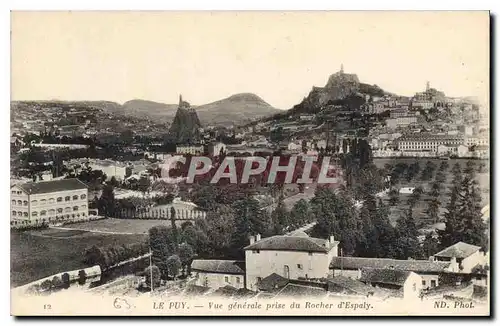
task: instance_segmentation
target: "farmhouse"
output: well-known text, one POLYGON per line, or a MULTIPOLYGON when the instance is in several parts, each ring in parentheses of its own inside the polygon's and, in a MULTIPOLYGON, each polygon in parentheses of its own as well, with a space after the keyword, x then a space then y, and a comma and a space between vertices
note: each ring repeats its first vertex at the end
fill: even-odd
POLYGON ((360 281, 373 286, 387 289, 394 290, 398 296, 402 296, 404 298, 418 298, 422 289, 422 278, 415 273, 408 271, 385 269, 376 269, 364 268, 362 271, 360 281))
POLYGON ((332 258, 337 256, 339 242, 334 240, 333 235, 328 239, 322 239, 309 237, 305 232, 300 231, 289 235, 277 236, 261 239, 259 234, 250 238, 250 245, 244 248, 245 252, 246 268, 246 288, 253 291, 257 290, 259 284, 262 279, 274 273, 287 279, 310 278, 326 278, 328 275, 328 266, 332 258))
POLYGON ((335 257, 331 260, 330 267, 332 277, 343 276, 355 279, 360 279, 362 275, 362 268, 396 270, 416 273, 422 278, 421 283, 422 288, 429 288, 439 286, 439 276, 447 272, 451 272, 453 269, 451 262, 438 262, 426 260, 400 260, 384 258, 372 258, 350 257, 335 257))
POLYGON ((478 246, 471 245, 463 242, 459 242, 437 253, 432 257, 434 261, 441 262, 450 262, 455 265, 454 272, 465 273, 472 273, 472 270, 477 267, 486 265, 486 259, 484 253, 479 250, 482 249, 478 246))
POLYGON ((244 283, 245 275, 245 261, 221 260, 193 260, 191 267, 191 271, 194 273, 196 280, 195 284, 198 286, 215 288, 219 288, 227 286, 231 286, 238 289, 245 287, 244 283))

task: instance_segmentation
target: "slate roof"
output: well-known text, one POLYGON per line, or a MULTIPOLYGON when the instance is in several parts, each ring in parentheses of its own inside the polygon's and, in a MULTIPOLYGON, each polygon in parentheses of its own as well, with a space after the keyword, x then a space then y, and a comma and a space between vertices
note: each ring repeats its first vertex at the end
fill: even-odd
POLYGON ((88 188, 86 184, 75 178, 70 179, 56 180, 49 181, 32 182, 16 185, 28 194, 39 194, 57 192, 75 190, 86 189, 88 188))
POLYGON ((436 257, 445 257, 452 258, 450 257, 462 258, 466 258, 468 257, 480 249, 480 247, 479 246, 471 245, 463 242, 459 242, 439 252, 434 255, 436 257))
POLYGON ((285 297, 298 297, 302 298, 313 297, 320 297, 325 296, 329 293, 327 291, 321 288, 310 286, 299 285, 288 283, 274 298, 285 297))
POLYGON ((309 237, 304 231, 300 230, 297 231, 291 232, 289 236, 304 237, 309 237))
POLYGON ((377 283, 395 285, 402 286, 411 273, 410 271, 395 270, 389 269, 378 269, 366 268, 361 271, 362 275, 361 276, 360 281, 367 283, 377 283))
POLYGON ((374 288, 358 280, 356 280, 343 276, 335 276, 335 277, 328 279, 327 282, 335 285, 339 287, 344 289, 349 290, 355 293, 367 296, 376 292, 374 288))
POLYGON ((223 260, 193 260, 191 266, 191 270, 194 271, 209 273, 232 274, 245 274, 245 261, 223 260))
POLYGON ((275 273, 272 273, 272 274, 264 278, 257 283, 257 287, 261 290, 266 291, 272 291, 276 289, 281 288, 290 282, 289 281, 289 280, 275 273))
POLYGON ((356 270, 364 268, 387 269, 392 269, 425 273, 438 273, 446 271, 444 270, 451 264, 448 262, 437 262, 426 260, 401 260, 382 258, 343 257, 334 257, 331 262, 329 268, 332 269, 337 269, 356 270))
POLYGON ((186 296, 193 296, 202 295, 209 291, 210 289, 209 287, 205 287, 196 285, 192 284, 194 285, 190 285, 184 290, 183 294, 186 296))
POLYGON ((328 241, 324 239, 315 238, 299 236, 287 236, 281 235, 279 236, 274 236, 265 238, 250 245, 244 248, 244 250, 264 250, 287 251, 319 252, 327 253, 334 246, 340 244, 337 240, 327 248, 326 245, 328 241))

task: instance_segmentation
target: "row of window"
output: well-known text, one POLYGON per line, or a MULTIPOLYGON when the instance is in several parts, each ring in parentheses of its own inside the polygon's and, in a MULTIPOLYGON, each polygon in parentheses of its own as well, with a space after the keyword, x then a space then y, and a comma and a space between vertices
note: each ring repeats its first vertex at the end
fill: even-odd
MULTIPOLYGON (((39 211, 41 212, 33 211, 31 214, 32 218, 38 216, 39 213, 41 217, 42 216, 51 215, 51 216, 56 214, 56 210, 58 214, 65 212, 66 213, 74 211, 78 211, 80 209, 84 210, 87 209, 87 205, 83 205, 79 207, 77 206, 70 207, 62 208, 58 208, 57 210, 53 209, 45 210, 39 211)), ((16 211, 12 210, 12 216, 23 216, 27 217, 28 213, 26 212, 16 211)))
POLYGON ((22 191, 20 191, 12 190, 11 193, 15 195, 21 195, 22 193, 22 191))
MULTIPOLYGON (((436 287, 436 280, 431 280, 431 287, 436 287)), ((424 280, 422 280, 422 285, 425 286, 426 286, 426 281, 424 280)))
MULTIPOLYGON (((64 197, 64 201, 67 202, 73 200, 83 200, 87 198, 86 194, 83 194, 79 196, 78 195, 68 196, 64 197)), ((55 203, 56 201, 59 202, 63 202, 63 197, 58 197, 57 199, 51 198, 50 197, 47 201, 46 199, 41 199, 40 201, 40 205, 44 205, 48 203, 51 204, 55 203)), ((25 201, 17 200, 12 200, 12 205, 24 206, 28 206, 28 201, 24 200, 25 201)), ((31 203, 34 206, 38 205, 38 201, 36 200, 32 200, 31 203)))
MULTIPOLYGON (((66 219, 78 217, 83 216, 81 217, 85 217, 87 215, 84 213, 80 213, 76 214, 69 214, 58 216, 55 217, 55 220, 66 219)), ((10 224, 13 225, 24 224, 28 224, 32 222, 37 223, 47 222, 46 221, 46 219, 36 219, 38 220, 31 221, 25 220, 27 221, 11 221, 10 224)), ((50 222, 53 220, 49 216, 48 221, 50 222)))
MULTIPOLYGON (((229 276, 225 276, 225 281, 226 283, 230 283, 229 278, 229 276)), ((240 277, 236 277, 235 280, 236 280, 236 284, 240 284, 240 277)))

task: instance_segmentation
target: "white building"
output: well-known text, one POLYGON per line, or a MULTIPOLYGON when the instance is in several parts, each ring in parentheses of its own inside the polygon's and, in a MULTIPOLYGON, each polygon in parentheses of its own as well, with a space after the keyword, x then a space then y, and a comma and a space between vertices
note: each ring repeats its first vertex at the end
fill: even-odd
POLYGON ((407 126, 411 124, 416 124, 418 120, 419 119, 415 116, 401 116, 403 117, 391 118, 386 120, 386 124, 388 128, 394 129, 394 128, 407 126))
POLYGON ((100 170, 106 175, 108 180, 114 177, 118 180, 124 180, 126 175, 126 171, 127 165, 123 163, 110 160, 89 160, 89 167, 93 170, 100 170))
POLYGON ((35 182, 14 185, 11 189, 11 226, 24 225, 36 225, 45 222, 50 222, 76 220, 85 220, 88 216, 88 189, 86 185, 77 179, 66 179, 62 180, 35 182))
POLYGON ((300 120, 310 121, 314 119, 315 116, 312 114, 301 114, 300 116, 300 120))
POLYGON ((204 146, 202 145, 179 145, 177 146, 176 147, 176 153, 178 154, 182 154, 199 155, 204 153, 204 146))
POLYGON ((455 155, 459 157, 466 157, 470 154, 469 153, 468 147, 464 145, 460 145, 456 146, 457 145, 451 146, 443 145, 439 145, 437 149, 437 153, 441 155, 455 155))
POLYGON ((291 279, 306 278, 326 278, 328 275, 330 260, 338 254, 338 243, 332 235, 328 240, 316 238, 312 238, 302 231, 298 231, 289 235, 277 236, 261 239, 259 234, 255 237, 250 237, 250 245, 244 248, 245 252, 246 272, 246 288, 253 291, 257 290, 257 283, 274 272, 275 273, 285 278, 291 279))
POLYGON ((301 141, 292 141, 288 143, 287 148, 290 151, 297 152, 302 150, 302 145, 301 141))
POLYGON ((454 269, 450 262, 438 262, 427 260, 401 260, 385 258, 344 257, 334 257, 330 263, 331 275, 332 277, 343 276, 354 279, 360 279, 362 275, 362 268, 397 270, 416 273, 422 278, 421 283, 421 287, 425 289, 435 287, 439 285, 439 276, 445 273, 450 272, 454 269))
POLYGON ((439 135, 426 133, 417 133, 419 134, 405 135, 396 140, 398 147, 400 151, 428 151, 437 152, 439 145, 456 146, 464 144, 464 138, 460 136, 439 135))
POLYGON ((206 211, 203 210, 195 204, 191 202, 183 201, 179 198, 174 198, 171 204, 161 205, 155 206, 150 208, 149 215, 152 218, 165 219, 169 219, 171 213, 172 207, 175 211, 175 216, 177 220, 188 220, 205 219, 206 215, 206 211))
POLYGON ((478 246, 472 245, 463 242, 459 242, 437 253, 432 257, 434 261, 443 262, 447 262, 456 263, 456 270, 453 272, 462 273, 471 273, 473 268, 479 266, 485 266, 487 262, 484 253, 479 250, 482 249, 478 246))
POLYGON ((220 142, 217 142, 209 144, 208 149, 208 154, 213 157, 218 156, 219 156, 221 151, 226 152, 226 146, 224 143, 220 142))
POLYGON ((245 287, 244 281, 245 279, 245 261, 220 260, 192 260, 191 271, 194 275, 196 285, 218 289, 217 288, 228 286, 231 286, 238 289, 245 287))
POLYGON ((407 271, 388 269, 373 269, 367 268, 362 270, 362 274, 360 280, 365 283, 374 286, 398 291, 401 296, 405 299, 417 299, 420 295, 422 288, 422 277, 411 271, 407 271))

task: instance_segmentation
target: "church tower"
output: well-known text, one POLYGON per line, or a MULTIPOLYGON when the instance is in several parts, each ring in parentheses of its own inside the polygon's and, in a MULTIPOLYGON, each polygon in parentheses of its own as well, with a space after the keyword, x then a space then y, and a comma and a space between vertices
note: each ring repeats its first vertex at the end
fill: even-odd
POLYGON ((429 91, 430 89, 430 83, 428 80, 426 83, 426 91, 429 91))
POLYGON ((179 106, 181 106, 183 101, 182 100, 182 94, 180 94, 179 97, 179 106))
POLYGON ((341 64, 340 73, 344 73, 344 66, 345 65, 341 64))

